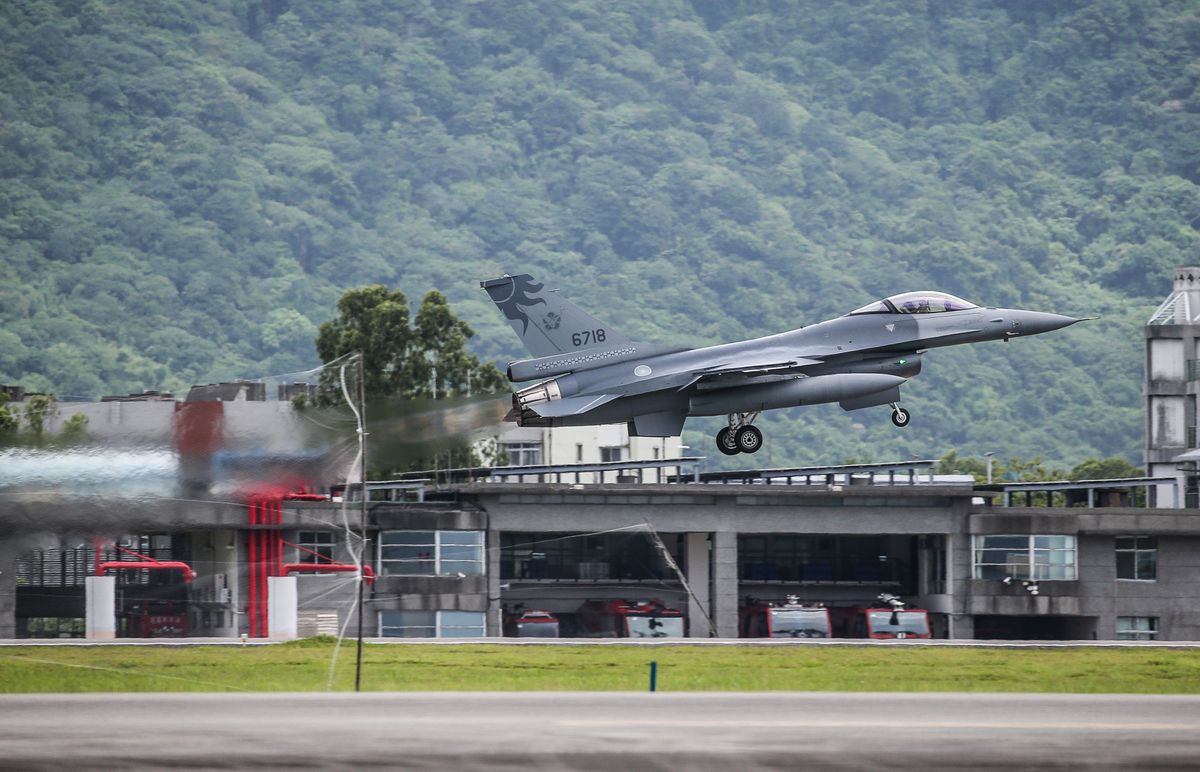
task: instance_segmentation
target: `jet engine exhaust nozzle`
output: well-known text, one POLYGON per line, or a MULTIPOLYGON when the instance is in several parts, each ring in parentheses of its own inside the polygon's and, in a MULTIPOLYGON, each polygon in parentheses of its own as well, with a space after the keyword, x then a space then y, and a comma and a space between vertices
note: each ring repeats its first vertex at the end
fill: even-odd
POLYGON ((536 405, 547 402, 558 400, 562 398, 562 392, 557 380, 550 380, 526 388, 513 394, 514 408, 519 411, 531 408, 536 405))

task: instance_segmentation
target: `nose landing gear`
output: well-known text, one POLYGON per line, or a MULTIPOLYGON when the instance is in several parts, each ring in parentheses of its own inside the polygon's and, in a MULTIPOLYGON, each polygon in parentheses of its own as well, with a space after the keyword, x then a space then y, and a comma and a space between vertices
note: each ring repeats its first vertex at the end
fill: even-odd
POLYGON ((908 425, 911 419, 911 413, 895 403, 890 404, 893 410, 891 419, 894 425, 902 428, 908 425))
POLYGON ((729 414, 729 425, 718 432, 716 436, 716 443, 719 451, 726 455, 735 455, 739 453, 754 453, 761 448, 763 441, 762 432, 751 424, 759 416, 759 412, 747 413, 729 414))

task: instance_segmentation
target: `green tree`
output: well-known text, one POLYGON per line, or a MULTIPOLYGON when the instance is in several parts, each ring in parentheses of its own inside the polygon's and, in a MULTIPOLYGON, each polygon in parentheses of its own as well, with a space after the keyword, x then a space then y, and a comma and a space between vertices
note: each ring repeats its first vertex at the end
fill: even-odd
POLYGON ((81 413, 75 413, 68 418, 63 424, 58 440, 65 444, 77 444, 83 442, 87 437, 87 428, 89 421, 88 417, 81 413))
POLYGON ((407 300, 402 292, 377 285, 348 290, 338 302, 339 316, 320 325, 316 345, 319 357, 327 363, 354 352, 363 352, 365 390, 368 396, 415 398, 445 398, 489 393, 502 389, 505 383, 504 375, 491 363, 483 363, 465 348, 474 332, 469 325, 455 316, 444 295, 434 289, 426 294, 415 318, 410 322, 407 300))
MULTIPOLYGON (((483 363, 465 348, 474 333, 470 326, 456 317, 441 292, 427 292, 415 317, 410 323, 407 300, 401 291, 374 285, 347 291, 338 302, 339 317, 321 324, 316 344, 319 355, 326 364, 358 350, 363 353, 364 384, 368 399, 384 400, 443 399, 485 395, 502 389, 507 380, 493 363, 483 363)), ((372 475, 385 474, 392 469, 428 469, 437 466, 474 466, 494 462, 499 453, 494 443, 476 449, 464 437, 443 438, 415 432, 421 439, 417 450, 404 437, 404 429, 415 427, 404 406, 394 404, 383 408, 384 416, 399 416, 398 431, 388 431, 388 442, 375 443, 381 453, 372 453, 372 475)), ((327 371, 323 392, 328 402, 340 402, 340 387, 333 386, 332 371, 327 371)))
POLYGON ((1145 470, 1132 464, 1125 458, 1115 456, 1104 459, 1090 458, 1072 468, 1066 477, 1071 480, 1092 480, 1115 479, 1141 477, 1145 476, 1145 470))
POLYGON ((338 301, 338 318, 320 324, 316 341, 317 352, 323 362, 327 363, 358 351, 363 355, 364 387, 369 396, 413 396, 415 383, 409 367, 413 353, 410 349, 412 338, 407 300, 401 291, 388 289, 380 284, 346 291, 338 301))
POLYGON ((19 421, 7 404, 11 399, 7 392, 0 391, 0 445, 10 444, 15 440, 17 432, 19 428, 19 421))
POLYGON ((425 296, 414 320, 411 372, 414 382, 414 392, 423 396, 442 397, 468 396, 499 391, 505 387, 506 377, 491 363, 481 363, 477 357, 466 350, 467 341, 476 334, 467 323, 455 317, 444 295, 434 289, 425 296))
POLYGON ((54 395, 45 395, 40 394, 31 396, 26 400, 24 412, 24 420, 34 442, 38 444, 42 441, 47 422, 59 413, 58 402, 54 395))

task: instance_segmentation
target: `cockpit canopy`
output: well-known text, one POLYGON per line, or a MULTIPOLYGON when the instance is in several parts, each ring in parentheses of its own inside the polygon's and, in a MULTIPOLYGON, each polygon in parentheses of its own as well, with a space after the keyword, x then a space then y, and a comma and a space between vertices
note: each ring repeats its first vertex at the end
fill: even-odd
POLYGON ((915 314, 965 310, 978 307, 969 302, 947 293, 932 291, 915 291, 894 295, 874 302, 852 311, 848 315, 880 313, 892 313, 915 314))

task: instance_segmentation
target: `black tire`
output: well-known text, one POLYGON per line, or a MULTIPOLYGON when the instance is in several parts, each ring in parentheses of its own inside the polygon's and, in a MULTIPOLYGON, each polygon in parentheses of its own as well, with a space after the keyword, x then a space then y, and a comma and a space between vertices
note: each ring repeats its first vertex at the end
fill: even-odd
POLYGON ((891 419, 894 425, 902 428, 907 426, 911 420, 911 416, 910 412, 902 408, 898 408, 891 414, 891 419))
POLYGON ((760 430, 753 426, 745 426, 737 431, 735 438, 737 446, 741 452, 749 454, 757 452, 762 447, 763 441, 763 436, 760 430))
POLYGON ((728 427, 719 431, 716 436, 716 444, 719 451, 726 455, 735 455, 741 452, 728 427))

